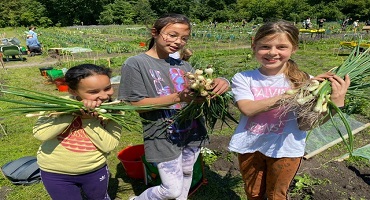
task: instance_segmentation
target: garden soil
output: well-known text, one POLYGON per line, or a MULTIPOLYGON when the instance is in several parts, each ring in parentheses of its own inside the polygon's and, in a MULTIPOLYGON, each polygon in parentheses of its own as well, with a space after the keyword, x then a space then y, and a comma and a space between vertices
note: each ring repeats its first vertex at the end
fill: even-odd
MULTIPOLYGON (((300 188, 294 185, 298 182, 297 181, 293 181, 290 188, 290 200, 297 200, 309 199, 316 200, 365 200, 370 199, 370 167, 368 164, 367 166, 360 162, 337 161, 337 159, 346 153, 344 145, 339 144, 309 159, 303 159, 296 176, 303 177, 309 177, 301 181, 304 185, 301 190, 297 190, 294 188, 300 188)), ((223 175, 229 174, 233 176, 237 176, 240 175, 239 170, 237 156, 229 152, 227 148, 230 136, 221 136, 211 135, 210 139, 210 143, 207 147, 215 152, 219 156, 215 163, 209 168, 223 175)), ((355 140, 356 146, 360 147, 370 143, 370 137, 368 130, 355 134, 355 140)))

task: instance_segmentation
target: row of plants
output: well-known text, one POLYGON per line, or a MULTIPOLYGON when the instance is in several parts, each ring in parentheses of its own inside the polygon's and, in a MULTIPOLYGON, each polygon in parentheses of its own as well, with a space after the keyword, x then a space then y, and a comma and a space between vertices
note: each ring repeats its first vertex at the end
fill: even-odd
MULTIPOLYGON (((96 51, 111 53, 129 53, 136 52, 144 47, 139 44, 146 43, 150 36, 147 27, 138 25, 134 26, 124 26, 113 25, 109 26, 77 26, 62 28, 41 28, 36 31, 40 34, 39 40, 47 51, 48 48, 57 48, 76 47, 89 48, 96 51)), ((255 32, 259 25, 247 24, 243 27, 230 23, 219 23, 216 27, 206 23, 200 23, 192 26, 192 35, 190 43, 195 49, 199 46, 208 47, 221 43, 232 45, 240 44, 245 45, 250 45, 255 32)), ((333 30, 341 30, 340 24, 336 22, 329 22, 325 24, 325 28, 332 31, 324 34, 324 38, 337 37, 342 37, 342 40, 352 40, 357 36, 367 40, 370 36, 364 32, 359 32, 355 35, 352 30, 336 32, 333 30)), ((15 37, 21 40, 21 45, 25 45, 26 27, 19 27, 12 30, 2 29, 6 32, 12 33, 7 35, 8 38, 15 37)), ((313 41, 310 36, 306 37, 302 33, 302 41, 308 43, 313 41)), ((326 44, 337 40, 324 39, 326 44)), ((301 28, 301 24, 297 24, 297 28, 301 28)), ((323 41, 317 40, 313 42, 323 41)))

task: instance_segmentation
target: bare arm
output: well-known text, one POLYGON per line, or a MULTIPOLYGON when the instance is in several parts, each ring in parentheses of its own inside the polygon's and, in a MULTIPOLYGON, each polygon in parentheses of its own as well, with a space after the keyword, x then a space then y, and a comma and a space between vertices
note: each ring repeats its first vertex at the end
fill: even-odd
POLYGON ((255 101, 251 100, 240 100, 236 102, 236 105, 241 112, 244 115, 249 117, 254 116, 260 113, 268 111, 273 109, 279 107, 280 103, 280 100, 285 97, 283 95, 280 95, 269 98, 255 101))
MULTIPOLYGON (((195 96, 195 93, 188 89, 184 89, 183 91, 164 96, 156 97, 148 97, 136 102, 131 102, 131 104, 136 106, 153 105, 170 105, 182 102, 189 102, 193 101, 200 102, 204 102, 206 98, 202 97, 199 97, 195 96)), ((229 88, 229 83, 225 80, 221 78, 216 78, 215 81, 215 86, 213 90, 213 92, 220 95, 221 94, 225 93, 229 88)))

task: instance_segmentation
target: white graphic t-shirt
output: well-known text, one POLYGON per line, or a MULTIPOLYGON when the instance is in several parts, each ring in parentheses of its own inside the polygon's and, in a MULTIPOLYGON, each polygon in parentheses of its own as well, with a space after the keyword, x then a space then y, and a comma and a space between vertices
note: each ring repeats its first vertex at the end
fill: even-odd
MULTIPOLYGON (((248 117, 242 114, 240 118, 240 121, 232 137, 229 146, 229 150, 239 153, 251 153, 258 151, 267 156, 276 158, 287 157, 301 157, 304 153, 306 133, 307 132, 299 130, 295 114, 292 112, 285 113, 283 106, 266 112, 260 113, 252 117, 248 117)), ((285 78, 284 74, 280 74, 275 76, 266 76, 260 73, 258 69, 251 71, 246 71, 236 74, 232 79, 232 90, 236 102, 240 100, 251 100, 255 101, 268 98, 282 94, 290 88, 289 80, 285 78)))

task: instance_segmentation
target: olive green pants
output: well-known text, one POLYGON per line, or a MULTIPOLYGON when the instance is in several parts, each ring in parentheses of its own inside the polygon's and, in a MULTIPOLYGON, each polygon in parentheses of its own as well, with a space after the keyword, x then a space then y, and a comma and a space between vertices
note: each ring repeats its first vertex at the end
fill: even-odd
POLYGON ((245 185, 244 187, 248 200, 262 200, 266 198, 266 197, 270 200, 287 200, 287 193, 289 186, 295 175, 298 169, 301 162, 302 157, 296 158, 271 158, 266 156, 259 152, 254 153, 238 154, 239 165, 241 174, 245 185))

